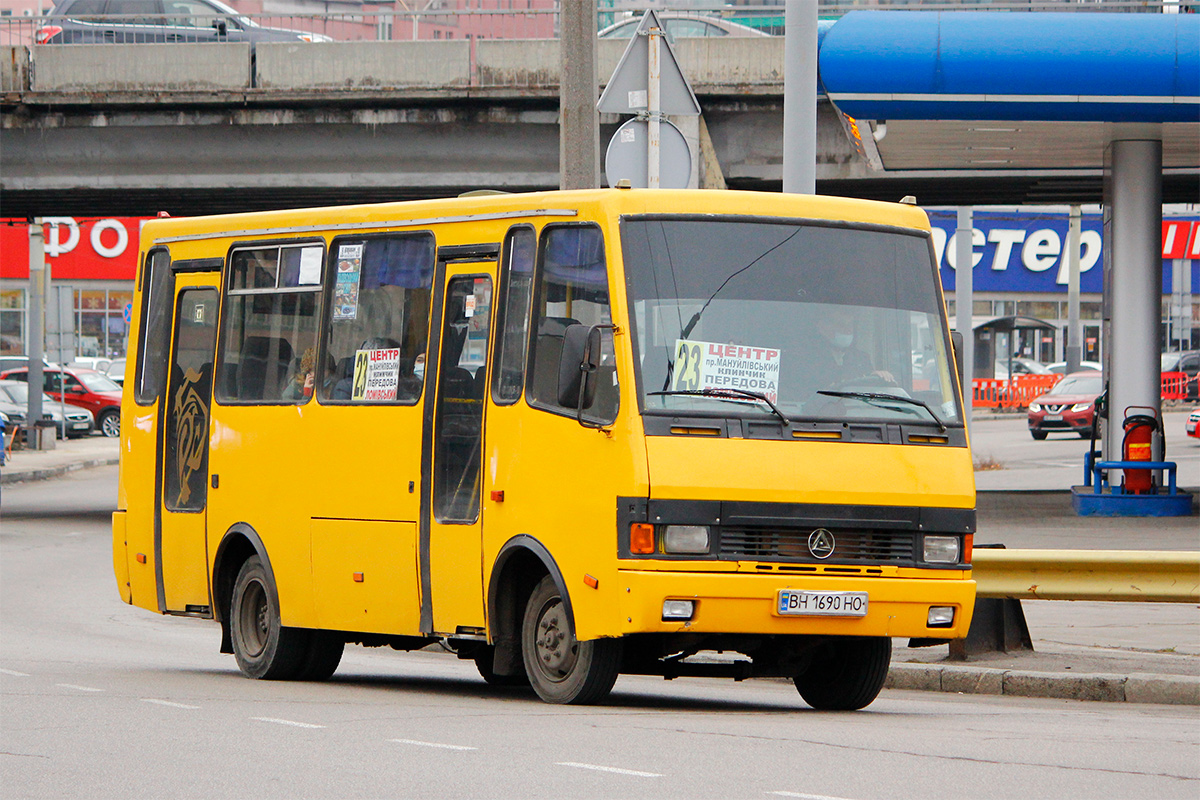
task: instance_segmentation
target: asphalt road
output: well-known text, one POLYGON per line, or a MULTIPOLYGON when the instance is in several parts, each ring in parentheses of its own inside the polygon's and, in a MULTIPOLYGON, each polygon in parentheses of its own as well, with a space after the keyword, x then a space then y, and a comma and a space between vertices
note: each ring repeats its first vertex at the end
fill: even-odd
POLYGON ((212 622, 158 616, 120 602, 112 575, 107 510, 114 506, 114 467, 72 474, 58 481, 6 487, 0 540, 0 780, 5 798, 360 798, 393 797, 849 798, 1195 798, 1200 795, 1200 708, 886 691, 862 713, 821 713, 807 709, 789 683, 622 677, 606 706, 577 708, 544 705, 527 691, 487 688, 470 664, 433 651, 407 654, 351 648, 332 682, 321 684, 259 682, 242 679, 231 657, 218 654, 219 631, 212 622))

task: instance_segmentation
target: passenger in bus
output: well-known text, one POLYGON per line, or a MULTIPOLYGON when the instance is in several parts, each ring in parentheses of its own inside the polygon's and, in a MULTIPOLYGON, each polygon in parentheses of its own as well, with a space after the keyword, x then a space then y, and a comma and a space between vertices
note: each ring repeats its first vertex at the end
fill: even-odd
POLYGON ((316 356, 315 347, 310 347, 303 353, 298 367, 284 391, 283 400, 303 401, 312 396, 315 382, 315 366, 316 356))

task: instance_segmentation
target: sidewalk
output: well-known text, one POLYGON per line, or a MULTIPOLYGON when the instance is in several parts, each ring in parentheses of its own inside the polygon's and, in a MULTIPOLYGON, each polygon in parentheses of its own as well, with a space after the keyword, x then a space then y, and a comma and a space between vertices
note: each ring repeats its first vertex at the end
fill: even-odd
MULTIPOLYGON (((1191 604, 1029 601, 1022 602, 1035 651, 972 657, 967 663, 948 660, 948 645, 910 650, 905 639, 894 639, 893 660, 887 684, 889 688, 1105 701, 1200 705, 1200 607, 1191 604)), ((1078 518, 1073 514, 1067 492, 1045 491, 1042 470, 1013 470, 1004 483, 1019 483, 1015 489, 993 490, 980 486, 977 542, 1002 542, 1008 546, 1056 549, 1137 549, 1200 550, 1196 517, 1168 520, 1078 518), (1139 541, 1138 548, 1128 548, 1129 541, 1139 541)), ((119 440, 95 436, 59 443, 53 452, 18 451, 0 472, 3 485, 58 477, 71 471, 118 463, 119 440)))
POLYGON ((115 465, 119 463, 119 439, 95 435, 91 435, 79 439, 57 440, 55 449, 44 451, 18 450, 8 454, 5 465, 0 468, 0 484, 6 485, 27 481, 55 478, 72 471, 100 466, 115 465))

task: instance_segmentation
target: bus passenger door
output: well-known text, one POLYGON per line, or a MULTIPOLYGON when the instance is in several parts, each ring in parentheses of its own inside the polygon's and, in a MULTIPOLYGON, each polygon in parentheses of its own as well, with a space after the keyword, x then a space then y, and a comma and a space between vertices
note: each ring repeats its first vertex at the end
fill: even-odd
POLYGON ((431 348, 429 369, 437 369, 433 409, 433 435, 425 450, 424 462, 430 462, 428 528, 428 596, 423 599, 423 618, 427 618, 432 601, 432 631, 440 633, 482 633, 485 621, 482 575, 481 463, 484 440, 484 401, 486 392, 494 265, 490 263, 450 264, 444 287, 440 331, 431 348))
POLYGON ((176 274, 172 343, 166 398, 160 418, 158 442, 161 466, 155 542, 159 606, 163 611, 205 614, 211 612, 206 539, 206 517, 214 358, 219 298, 216 273, 176 274))

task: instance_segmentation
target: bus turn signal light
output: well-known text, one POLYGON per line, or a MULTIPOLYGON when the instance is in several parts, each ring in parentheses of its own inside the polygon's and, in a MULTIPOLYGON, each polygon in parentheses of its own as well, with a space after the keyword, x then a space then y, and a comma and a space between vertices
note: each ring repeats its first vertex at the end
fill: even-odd
POLYGON ((655 553, 655 542, 654 525, 647 523, 635 523, 631 525, 630 538, 630 553, 643 555, 655 553))

